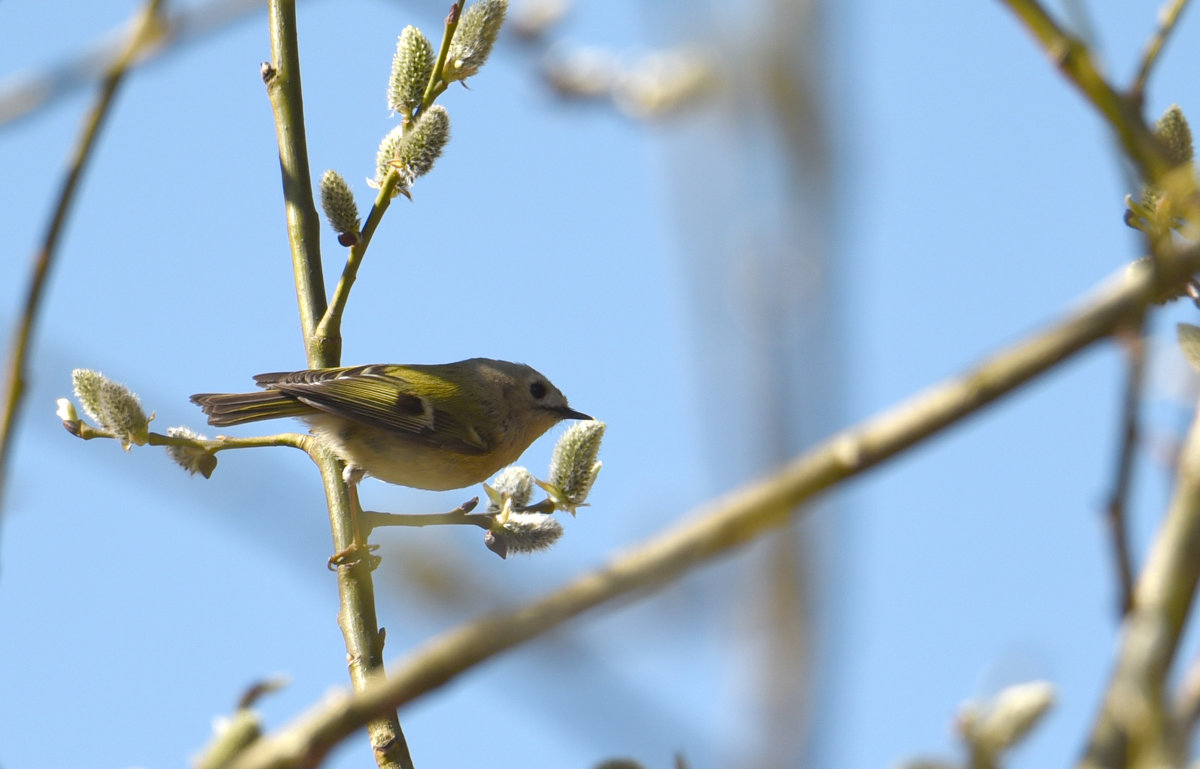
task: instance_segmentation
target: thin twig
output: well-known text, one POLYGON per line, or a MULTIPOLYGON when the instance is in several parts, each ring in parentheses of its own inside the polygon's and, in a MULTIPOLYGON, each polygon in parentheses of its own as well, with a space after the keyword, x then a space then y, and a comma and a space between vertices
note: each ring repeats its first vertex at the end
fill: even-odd
MULTIPOLYGON (((316 329, 316 338, 340 338, 341 324, 351 289, 356 281, 358 272, 374 232, 392 201, 401 178, 399 170, 392 168, 384 178, 372 207, 358 236, 357 242, 348 249, 347 261, 327 307, 322 314, 316 329)), ((418 114, 423 113, 448 86, 442 79, 444 66, 465 0, 457 0, 451 7, 445 21, 443 40, 423 96, 418 114)), ((413 122, 406 119, 404 126, 405 133, 412 128, 413 122)))
POLYGON ((364 511, 359 517, 365 532, 375 528, 392 526, 409 527, 422 527, 432 525, 474 525, 486 529, 490 528, 493 516, 478 514, 474 515, 470 514, 478 504, 479 498, 474 497, 451 511, 443 513, 425 514, 405 514, 371 511, 364 511))
POLYGON ((471 525, 486 529, 490 528, 492 516, 484 515, 475 515, 469 516, 462 513, 410 514, 386 513, 369 511, 364 513, 362 520, 365 528, 370 529, 385 527, 422 527, 434 525, 471 525))
POLYGON ((1118 617, 1123 617, 1131 610, 1133 591, 1133 572, 1129 548, 1126 512, 1139 439, 1139 410, 1145 374, 1145 348, 1143 339, 1145 314, 1122 333, 1121 337, 1126 341, 1127 365, 1125 386, 1121 409, 1121 434, 1113 489, 1106 510, 1106 515, 1117 575, 1119 598, 1118 617))
POLYGON ((269 5, 272 63, 262 71, 275 118, 287 225, 306 357, 310 368, 338 366, 341 350, 341 337, 317 337, 314 332, 326 308, 325 288, 320 255, 320 220, 313 196, 307 149, 294 0, 272 0, 269 5))
POLYGON ((106 72, 95 103, 85 119, 80 137, 71 157, 69 167, 60 187, 54 210, 33 261, 31 273, 19 319, 11 340, 8 360, 5 362, 3 392, 0 396, 0 510, 6 482, 16 422, 23 398, 26 381, 26 368, 36 324, 64 226, 71 209, 80 181, 95 147, 101 129, 111 109, 117 92, 129 67, 140 51, 157 33, 161 0, 148 0, 134 21, 121 53, 106 72))
MULTIPOLYGON (((213 439, 195 438, 150 432, 147 435, 146 445, 197 449, 215 454, 222 451, 240 449, 274 447, 288 447, 300 449, 315 457, 316 443, 314 436, 296 433, 284 433, 262 436, 236 437, 226 436, 213 439)), ((104 439, 118 439, 117 435, 112 432, 83 421, 64 422, 64 427, 73 435, 83 440, 104 439)))
POLYGON ((393 197, 393 193, 400 181, 400 172, 392 168, 381 185, 375 201, 356 242, 348 250, 347 261, 327 307, 322 315, 314 333, 317 338, 340 338, 342 320, 351 290, 356 280, 358 271, 374 233, 393 197))
POLYGON ((443 39, 421 102, 420 112, 424 112, 431 106, 438 96, 446 90, 447 85, 443 77, 445 65, 450 47, 461 16, 465 0, 457 0, 451 6, 445 21, 443 39))
MULTIPOLYGON (((629 594, 658 587, 789 520, 796 507, 843 480, 862 473, 939 432, 1127 325, 1160 290, 1154 271, 1147 269, 1124 270, 1112 287, 1057 324, 996 355, 958 377, 927 390, 874 419, 832 437, 770 477, 743 488, 701 509, 684 523, 629 552, 605 568, 583 576, 549 596, 516 610, 483 618, 434 639, 396 667, 392 676, 372 682, 365 691, 333 698, 274 735, 263 738, 231 765, 237 769, 296 767, 316 761, 375 714, 387 712, 443 684, 482 661, 546 631, 595 606, 629 594)), ((1200 268, 1200 246, 1179 253, 1160 278, 1178 284, 1200 268)))
POLYGON ((1149 76, 1168 38, 1177 26, 1183 11, 1188 4, 1188 0, 1168 0, 1168 4, 1160 11, 1158 26, 1147 45, 1134 80, 1129 89, 1129 99, 1140 109, 1144 103, 1145 91, 1149 76))

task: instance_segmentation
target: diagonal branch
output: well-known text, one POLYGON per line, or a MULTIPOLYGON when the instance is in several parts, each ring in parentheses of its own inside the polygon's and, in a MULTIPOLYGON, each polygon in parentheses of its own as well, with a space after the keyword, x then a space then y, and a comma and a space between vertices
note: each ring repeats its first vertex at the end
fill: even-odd
POLYGON ((1161 146, 1140 116, 1138 104, 1116 91, 1101 74, 1087 46, 1077 38, 1063 30, 1035 0, 1000 0, 1022 20, 1054 63, 1097 109, 1115 131, 1127 156, 1136 164, 1144 180, 1157 180, 1170 166, 1161 146))
MULTIPOLYGON (((66 59, 39 71, 11 73, 0 82, 0 131, 9 124, 30 116, 81 88, 91 86, 100 73, 108 73, 123 56, 126 37, 124 28, 106 34, 66 59)), ((161 34, 141 47, 126 69, 134 69, 167 53, 176 51, 182 44, 198 41, 264 6, 264 0, 210 0, 209 2, 171 9, 160 9, 158 20, 161 34)))
POLYGON ((386 678, 353 695, 337 696, 273 736, 263 738, 231 765, 239 769, 302 766, 318 758, 376 714, 388 712, 442 685, 477 664, 517 644, 534 637, 591 608, 629 594, 660 587, 714 558, 785 523, 800 504, 842 481, 858 475, 939 432, 1122 328, 1141 313, 1167 280, 1179 284, 1200 268, 1200 247, 1192 247, 1164 264, 1171 269, 1130 268, 1099 296, 1053 326, 996 355, 958 377, 931 388, 879 416, 832 437, 790 463, 774 475, 732 493, 702 509, 685 522, 629 552, 605 568, 583 576, 553 594, 517 610, 486 617, 430 641, 386 678))
POLYGON ((112 107, 115 97, 127 71, 146 45, 151 44, 159 32, 161 0, 149 0, 139 13, 125 42, 123 50, 106 72, 96 101, 85 120, 79 140, 71 156, 68 171, 62 182, 54 209, 38 250, 34 256, 31 275, 17 326, 13 332, 8 359, 4 365, 5 376, 0 402, 0 500, 5 488, 16 421, 23 397, 26 380, 26 366, 38 316, 65 222, 71 210, 80 181, 95 147, 101 129, 112 107))
POLYGON ((1148 43, 1140 62, 1139 68, 1129 91, 1131 101, 1139 107, 1143 104, 1147 82, 1153 67, 1156 63, 1167 40, 1177 26, 1183 12, 1189 0, 1169 0, 1169 4, 1161 10, 1159 25, 1148 43))

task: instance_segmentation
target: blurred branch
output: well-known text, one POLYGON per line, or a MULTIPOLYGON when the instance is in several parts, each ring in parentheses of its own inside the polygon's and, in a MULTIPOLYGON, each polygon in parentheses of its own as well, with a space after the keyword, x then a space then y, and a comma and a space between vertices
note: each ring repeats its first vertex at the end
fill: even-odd
POLYGON ((1138 102, 1119 93, 1103 78, 1093 61, 1090 51, 1082 41, 1061 29, 1036 0, 1000 0, 1022 20, 1053 62, 1099 111, 1116 132, 1127 155, 1138 168, 1144 180, 1157 180, 1170 166, 1163 149, 1141 117, 1138 102))
POLYGON ((1180 455, 1175 493, 1166 518, 1135 589, 1133 608, 1124 625, 1116 666, 1081 767, 1174 766, 1183 764, 1179 740, 1165 706, 1163 690, 1200 576, 1200 495, 1200 410, 1180 455))
MULTIPOLYGON (((1133 591, 1132 608, 1125 621, 1116 665, 1097 720, 1079 766, 1090 769, 1136 766, 1174 766, 1183 764, 1183 748, 1176 722, 1168 715, 1164 698, 1165 683, 1200 576, 1200 561, 1194 555, 1200 548, 1200 419, 1194 421, 1179 459, 1175 494, 1163 526, 1133 591)), ((1158 184, 1172 167, 1164 147, 1140 117, 1141 101, 1146 79, 1170 30, 1174 27, 1185 4, 1181 1, 1168 6, 1156 37, 1152 40, 1129 96, 1123 97, 1100 76, 1085 45, 1065 34, 1034 0, 1004 0, 1027 25, 1051 57, 1106 118, 1147 183, 1158 184)), ((1184 173, 1171 174, 1175 195, 1189 206, 1182 218, 1194 223, 1197 215, 1194 199, 1196 182, 1188 163, 1184 173)), ((1169 265, 1174 268, 1165 239, 1151 237, 1153 271, 1169 265)))
POLYGON ((1180 684, 1175 701, 1174 712, 1174 719, 1180 744, 1187 745, 1193 744, 1196 727, 1200 719, 1200 656, 1193 659, 1180 684))
POLYGON ((1126 382, 1122 403, 1121 433, 1114 485, 1106 510, 1106 515, 1117 575, 1119 597, 1118 610, 1122 618, 1132 609, 1133 571, 1128 541, 1127 506, 1131 485, 1139 433, 1138 415, 1145 375, 1144 314, 1122 334, 1126 342, 1127 363, 1126 382))
MULTIPOLYGON (((91 84, 98 72, 109 72, 124 54, 128 34, 122 26, 71 59, 38 72, 10 75, 0 85, 0 127, 26 117, 77 89, 91 84)), ((125 68, 134 68, 171 50, 179 44, 199 39, 265 5, 264 0, 215 0, 199 6, 184 7, 176 11, 163 13, 159 17, 160 33, 155 39, 140 47, 125 68)))
POLYGON ((734 492, 698 511, 694 517, 618 558, 607 567, 581 577, 556 592, 520 609, 484 617, 427 643, 386 678, 378 678, 354 695, 340 694, 276 734, 262 739, 230 766, 238 768, 308 766, 369 719, 411 701, 500 652, 536 636, 597 605, 637 592, 663 586, 690 570, 788 521, 795 507, 845 479, 858 475, 937 433, 1117 331, 1139 314, 1166 283, 1181 283, 1200 268, 1200 246, 1178 252, 1157 271, 1142 267, 1126 269, 1111 288, 1050 328, 998 354, 960 376, 936 386, 868 422, 835 435, 773 475, 734 492))
POLYGON ((1129 99, 1140 109, 1144 102, 1145 88, 1150 74, 1159 57, 1167 39, 1176 27, 1188 0, 1168 0, 1168 4, 1160 12, 1159 25, 1148 43, 1135 78, 1129 90, 1129 99))
POLYGON ((78 142, 71 156, 67 173, 61 184, 54 210, 33 261, 31 274, 17 325, 10 344, 9 356, 4 366, 5 376, 0 405, 0 500, 4 493, 16 421, 24 394, 27 361, 37 319, 64 225, 71 209, 79 183, 124 76, 143 48, 155 40, 161 29, 159 13, 162 0, 148 0, 133 21, 120 53, 106 70, 99 95, 85 119, 78 142))
MULTIPOLYGON (((340 365, 341 335, 320 336, 316 329, 327 307, 320 255, 320 222, 312 192, 304 124, 296 0, 269 0, 269 22, 272 62, 263 65, 263 76, 275 119, 288 232, 307 364, 314 369, 340 365)), ((316 457, 326 495, 334 547, 339 599, 338 623, 344 636, 350 678, 354 689, 361 692, 371 680, 382 676, 384 636, 378 625, 373 586, 371 556, 363 554, 364 546, 359 533, 357 496, 343 479, 341 462, 330 452, 316 457)), ((383 709, 365 722, 376 761, 382 769, 412 769, 412 761, 395 709, 383 709)))

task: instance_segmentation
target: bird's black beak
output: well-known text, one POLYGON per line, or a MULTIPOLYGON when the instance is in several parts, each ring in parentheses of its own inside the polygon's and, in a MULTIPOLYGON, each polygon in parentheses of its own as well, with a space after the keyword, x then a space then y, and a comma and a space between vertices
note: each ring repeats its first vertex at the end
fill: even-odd
POLYGON ((567 407, 556 409, 556 413, 563 419, 594 420, 591 416, 567 407))

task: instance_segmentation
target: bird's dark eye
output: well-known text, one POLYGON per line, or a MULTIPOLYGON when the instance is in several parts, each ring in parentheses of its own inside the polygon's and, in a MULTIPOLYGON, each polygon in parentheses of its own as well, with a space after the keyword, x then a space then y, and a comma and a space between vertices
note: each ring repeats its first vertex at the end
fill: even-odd
POLYGON ((544 383, 540 381, 533 381, 530 386, 530 393, 535 400, 540 400, 545 397, 547 391, 544 383))

